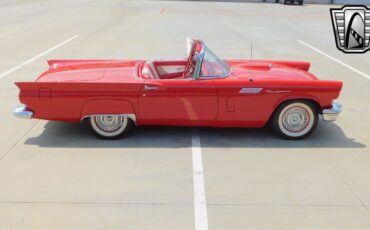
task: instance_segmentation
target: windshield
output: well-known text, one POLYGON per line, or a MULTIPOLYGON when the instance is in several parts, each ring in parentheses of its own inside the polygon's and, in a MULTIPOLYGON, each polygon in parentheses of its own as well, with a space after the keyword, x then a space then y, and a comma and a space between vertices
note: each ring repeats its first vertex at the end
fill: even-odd
POLYGON ((210 78, 225 77, 229 74, 229 68, 227 64, 220 59, 204 44, 204 56, 203 61, 201 66, 200 77, 210 78))

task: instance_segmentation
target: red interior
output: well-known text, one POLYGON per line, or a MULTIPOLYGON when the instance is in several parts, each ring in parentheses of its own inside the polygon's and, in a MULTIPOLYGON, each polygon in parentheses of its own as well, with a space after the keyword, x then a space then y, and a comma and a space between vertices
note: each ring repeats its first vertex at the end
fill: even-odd
POLYGON ((141 78, 146 79, 166 79, 181 78, 183 73, 186 62, 185 60, 177 60, 175 61, 147 61, 145 62, 141 65, 139 65, 138 74, 141 78), (170 71, 164 71, 168 69, 168 67, 177 67, 182 69, 177 70, 175 69, 169 72, 170 71), (143 71, 145 67, 146 69, 147 70, 143 71))
POLYGON ((138 76, 144 79, 171 79, 186 78, 192 75, 195 68, 195 55, 202 50, 202 43, 196 40, 192 43, 192 47, 187 60, 165 61, 149 61, 149 60, 138 66, 138 76))

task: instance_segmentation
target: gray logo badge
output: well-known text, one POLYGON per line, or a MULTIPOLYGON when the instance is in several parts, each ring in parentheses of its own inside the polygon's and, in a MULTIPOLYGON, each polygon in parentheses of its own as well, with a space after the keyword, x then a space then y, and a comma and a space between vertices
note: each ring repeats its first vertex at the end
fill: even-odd
POLYGON ((370 50, 370 10, 366 6, 348 5, 338 9, 331 9, 331 14, 334 32, 335 35, 337 48, 345 53, 364 53, 370 50))

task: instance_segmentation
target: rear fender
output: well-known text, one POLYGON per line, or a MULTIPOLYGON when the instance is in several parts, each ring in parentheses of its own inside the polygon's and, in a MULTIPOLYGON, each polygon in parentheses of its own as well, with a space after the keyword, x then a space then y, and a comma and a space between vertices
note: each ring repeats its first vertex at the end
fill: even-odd
POLYGON ((16 82, 17 87, 20 89, 19 94, 19 101, 27 107, 27 109, 34 112, 33 118, 43 119, 47 119, 51 114, 51 83, 25 82, 16 82))

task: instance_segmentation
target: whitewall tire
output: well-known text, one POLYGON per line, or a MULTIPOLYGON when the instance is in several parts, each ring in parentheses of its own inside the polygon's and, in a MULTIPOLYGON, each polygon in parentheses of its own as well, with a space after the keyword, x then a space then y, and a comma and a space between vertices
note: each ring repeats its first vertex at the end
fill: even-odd
POLYGON ((286 139, 303 139, 310 135, 316 128, 318 123, 318 113, 316 108, 314 104, 309 101, 290 101, 282 104, 278 107, 273 116, 272 124, 274 129, 276 133, 286 139))
POLYGON ((134 126, 134 124, 132 120, 126 116, 122 115, 94 115, 89 117, 88 122, 89 127, 93 134, 99 138, 104 139, 116 139, 120 138, 130 131, 131 131, 134 126))

